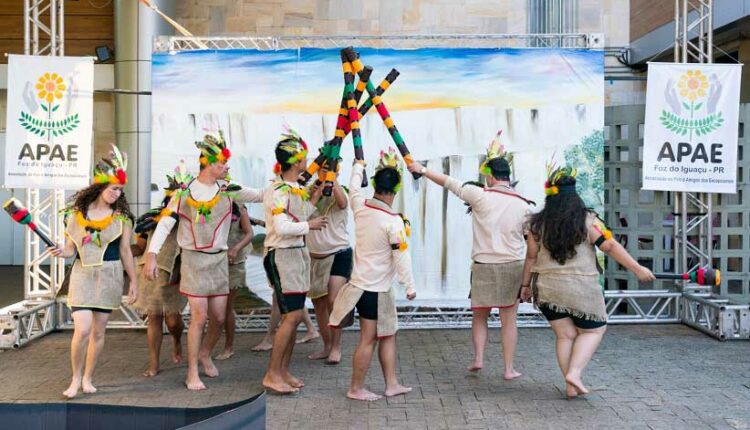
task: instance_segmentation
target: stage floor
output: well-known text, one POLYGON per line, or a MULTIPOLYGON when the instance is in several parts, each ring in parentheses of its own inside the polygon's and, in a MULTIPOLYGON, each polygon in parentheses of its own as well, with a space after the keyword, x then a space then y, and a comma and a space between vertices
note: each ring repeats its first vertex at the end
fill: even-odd
MULTIPOLYGON (((553 337, 550 329, 521 329, 516 367, 525 374, 517 381, 503 382, 497 330, 492 330, 485 368, 478 376, 463 371, 472 350, 469 330, 402 331, 399 337, 399 373, 403 382, 415 388, 409 395, 367 404, 348 400, 344 397, 351 372, 351 355, 358 333, 344 333, 345 354, 341 366, 326 366, 321 362, 304 358, 320 344, 298 345, 293 358, 293 373, 304 377, 307 385, 297 397, 268 396, 268 429, 332 428, 401 428, 416 429, 517 428, 530 429, 551 428, 725 429, 750 428, 750 342, 722 343, 683 326, 612 326, 588 370, 585 380, 594 391, 586 399, 564 400, 561 393, 562 384, 553 353, 553 337)), ((163 372, 151 380, 139 376, 147 362, 144 331, 109 331, 95 381, 100 393, 81 396, 73 401, 127 405, 201 407, 233 402, 257 394, 269 354, 248 351, 263 336, 251 332, 238 335, 235 357, 218 364, 221 374, 217 379, 206 379, 209 390, 193 394, 182 388, 185 367, 169 364, 169 343, 163 344, 163 372)), ((58 402, 69 381, 68 346, 71 332, 59 332, 34 342, 20 350, 0 351, 0 402, 58 402)), ((384 389, 379 367, 375 358, 368 381, 375 392, 384 389)))

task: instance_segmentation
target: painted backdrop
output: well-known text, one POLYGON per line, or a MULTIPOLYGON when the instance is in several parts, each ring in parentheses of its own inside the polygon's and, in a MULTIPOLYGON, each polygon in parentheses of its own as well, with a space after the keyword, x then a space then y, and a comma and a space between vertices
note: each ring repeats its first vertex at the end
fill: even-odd
MULTIPOLYGON (((425 160, 431 169, 440 169, 463 180, 478 180, 478 168, 486 148, 497 130, 502 128, 505 146, 515 152, 514 173, 518 191, 542 205, 545 164, 554 154, 558 163, 574 163, 579 169, 580 190, 588 204, 603 213, 603 52, 590 50, 429 48, 412 50, 370 49, 359 49, 363 62, 374 67, 372 80, 377 84, 394 67, 402 73, 383 98, 415 159, 425 160)), ((273 51, 233 50, 154 54, 153 63, 152 189, 164 187, 166 174, 182 158, 197 172, 197 152, 192 142, 201 138, 205 129, 223 128, 233 153, 231 173, 235 182, 254 187, 264 187, 272 176, 273 148, 285 121, 299 131, 317 154, 317 147, 333 136, 343 82, 338 49, 303 49, 273 51)), ((468 304, 471 233, 470 219, 462 202, 433 184, 414 183, 409 175, 396 204, 412 220, 413 230, 410 246, 419 299, 433 303, 468 304)), ((389 134, 374 109, 361 122, 364 149, 369 166, 375 166, 378 152, 393 144, 389 134)), ((269 296, 258 258, 248 262, 250 289, 269 296)), ((348 183, 353 152, 350 137, 343 144, 341 183, 348 183)), ((250 204, 251 216, 262 217, 262 209, 250 204)), ((155 205, 161 196, 155 190, 151 200, 155 205)))

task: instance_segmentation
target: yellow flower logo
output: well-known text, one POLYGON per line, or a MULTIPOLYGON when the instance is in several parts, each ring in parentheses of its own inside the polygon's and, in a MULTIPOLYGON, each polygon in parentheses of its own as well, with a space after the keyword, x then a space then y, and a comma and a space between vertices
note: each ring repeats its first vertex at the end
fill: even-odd
POLYGON ((54 102, 55 99, 63 99, 63 93, 66 89, 63 78, 56 73, 50 73, 48 72, 38 79, 38 81, 35 87, 38 91, 38 97, 50 104, 54 102))
POLYGON ((709 85, 707 77, 698 70, 689 70, 681 76, 677 86, 682 97, 686 97, 689 101, 694 102, 697 98, 706 96, 709 85))

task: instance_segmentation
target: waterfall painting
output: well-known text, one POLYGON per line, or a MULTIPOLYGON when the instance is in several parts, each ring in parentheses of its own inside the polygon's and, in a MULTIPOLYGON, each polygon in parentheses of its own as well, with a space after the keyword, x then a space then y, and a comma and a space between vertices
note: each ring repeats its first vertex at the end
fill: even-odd
MULTIPOLYGON (((517 191, 542 207, 544 198, 545 163, 551 160, 579 168, 579 191, 588 205, 603 214, 604 55, 601 50, 541 48, 427 48, 406 50, 358 48, 363 63, 375 68, 371 79, 376 86, 394 67, 401 73, 382 98, 415 159, 464 181, 480 179, 478 170, 488 144, 500 129, 505 147, 515 153, 513 171, 517 191)), ((313 157, 324 141, 333 138, 343 86, 339 49, 306 48, 270 51, 246 50, 199 51, 154 54, 152 77, 152 202, 157 205, 166 176, 182 158, 197 173, 198 154, 193 143, 208 130, 222 129, 233 154, 230 174, 235 182, 252 187, 265 187, 272 177, 273 149, 286 122, 308 141, 313 157)), ((407 174, 395 208, 407 215, 413 225, 410 242, 419 303, 427 306, 468 305, 471 221, 461 200, 433 184, 414 180, 407 174)), ((374 108, 360 122, 365 157, 369 166, 375 166, 379 152, 395 144, 374 108)), ((270 295, 257 255, 248 260, 248 286, 266 300, 270 295)), ((353 151, 350 137, 343 143, 340 182, 348 185, 353 151)), ((258 205, 247 205, 252 217, 262 218, 262 208, 258 205)))

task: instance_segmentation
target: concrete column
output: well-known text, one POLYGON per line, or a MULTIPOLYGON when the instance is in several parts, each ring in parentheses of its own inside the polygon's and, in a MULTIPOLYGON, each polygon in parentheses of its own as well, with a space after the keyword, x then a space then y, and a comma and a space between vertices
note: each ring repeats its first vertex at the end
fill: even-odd
POLYGON ((740 97, 740 103, 750 103, 750 67, 746 66, 750 63, 750 39, 743 39, 740 40, 738 58, 739 62, 746 65, 743 69, 742 67, 740 97))
MULTIPOLYGON (((115 89, 143 92, 151 92, 151 58, 153 38, 158 35, 173 35, 172 27, 151 10, 136 0, 116 0, 115 5, 115 89)), ((151 131, 151 96, 140 94, 115 94, 115 136, 118 147, 127 153, 129 158, 128 174, 129 180, 125 191, 132 210, 139 215, 150 207, 151 131)), ((174 16, 175 0, 152 0, 152 3, 169 16, 174 16)))

